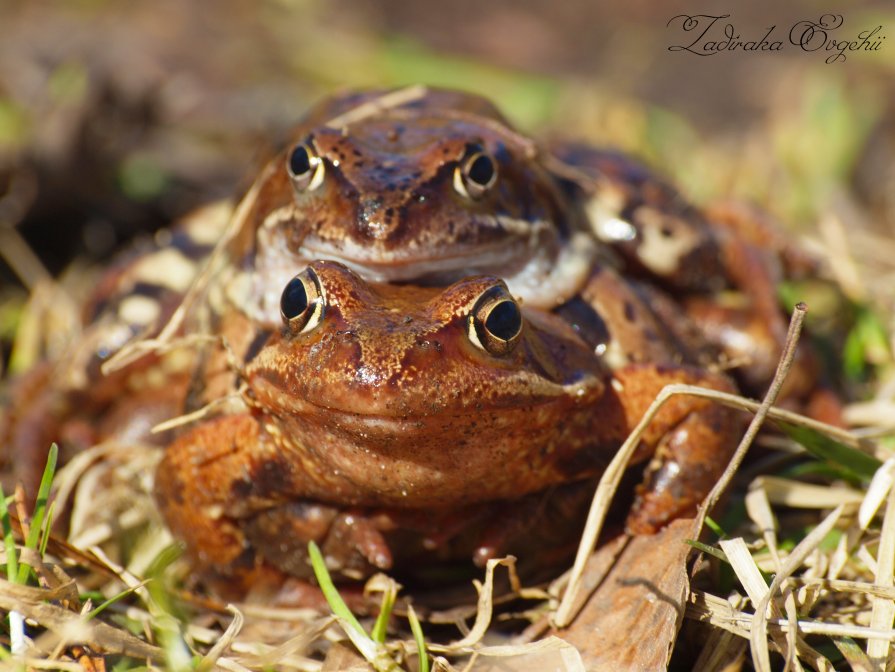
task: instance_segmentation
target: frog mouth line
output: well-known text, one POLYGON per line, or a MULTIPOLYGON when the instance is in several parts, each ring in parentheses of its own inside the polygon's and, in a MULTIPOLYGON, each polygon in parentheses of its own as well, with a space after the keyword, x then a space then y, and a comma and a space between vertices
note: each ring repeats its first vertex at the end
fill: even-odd
MULTIPOLYGON (((276 408, 282 413, 287 413, 297 418, 305 418, 309 416, 325 416, 327 421, 319 423, 344 428, 353 427, 362 430, 388 429, 394 431, 406 432, 408 425, 422 424, 435 418, 444 417, 469 417, 472 409, 433 409, 427 412, 413 411, 404 413, 366 412, 362 409, 350 409, 313 401, 303 397, 291 396, 284 399, 284 395, 278 393, 280 387, 268 379, 261 373, 253 384, 257 395, 262 398, 267 397, 280 403, 262 403, 263 407, 276 408), (271 392, 275 393, 268 397, 271 392)), ((590 377, 573 384, 557 385, 557 393, 552 396, 545 395, 542 400, 529 400, 518 406, 509 405, 504 406, 476 407, 475 413, 491 413, 510 412, 517 408, 524 408, 533 413, 538 407, 547 406, 559 399, 587 395, 590 377)))
POLYGON ((464 253, 451 254, 440 254, 429 256, 385 253, 376 258, 370 256, 368 248, 360 247, 339 248, 322 241, 316 244, 306 239, 297 253, 304 258, 339 262, 371 281, 384 282, 415 280, 423 277, 444 276, 448 275, 460 278, 470 275, 495 275, 495 269, 514 269, 522 266, 533 257, 544 253, 543 249, 531 245, 526 241, 503 242, 478 246, 464 253))

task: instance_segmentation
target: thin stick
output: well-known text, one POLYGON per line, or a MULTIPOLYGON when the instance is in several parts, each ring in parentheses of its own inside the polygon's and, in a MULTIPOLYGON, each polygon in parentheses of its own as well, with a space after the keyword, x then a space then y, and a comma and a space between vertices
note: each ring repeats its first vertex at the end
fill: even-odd
POLYGON ((695 529, 701 529, 706 513, 710 511, 727 487, 742 463, 748 450, 762 426, 778 396, 784 382, 792 365, 807 308, 804 303, 799 302, 795 307, 790 323, 783 352, 772 382, 762 402, 756 411, 727 468, 702 504, 697 514, 698 525, 695 529))

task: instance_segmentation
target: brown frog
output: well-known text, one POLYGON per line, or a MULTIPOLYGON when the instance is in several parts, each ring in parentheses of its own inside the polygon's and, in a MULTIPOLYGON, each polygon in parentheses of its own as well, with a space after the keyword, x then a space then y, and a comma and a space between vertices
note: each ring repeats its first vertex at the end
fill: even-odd
POLYGON ((504 278, 512 292, 528 304, 552 308, 577 293, 585 280, 595 252, 594 241, 553 176, 539 160, 539 146, 513 130, 493 105, 479 96, 453 91, 414 87, 390 92, 376 91, 335 96, 318 105, 292 133, 293 142, 264 168, 238 210, 240 232, 228 251, 236 267, 251 277, 238 285, 244 292, 231 302, 250 311, 257 321, 273 325, 278 321, 279 290, 300 265, 319 258, 340 261, 372 281, 409 282, 444 285, 472 274, 487 273, 504 278))
MULTIPOLYGON (((521 305, 501 279, 475 275, 443 288, 371 283, 337 262, 317 261, 287 283, 279 301, 282 325, 244 365, 247 412, 204 422, 170 445, 156 475, 156 493, 163 514, 200 569, 218 579, 225 593, 258 580, 259 573, 307 577, 306 544, 313 539, 325 547, 332 569, 353 578, 413 561, 475 556, 477 561, 530 543, 537 517, 526 518, 550 489, 570 487, 599 475, 661 388, 670 383, 690 383, 731 391, 729 379, 683 363, 648 307, 611 269, 595 271, 587 285, 589 319, 570 319, 521 305), (616 351, 626 362, 611 368, 594 351, 616 351), (609 342, 611 334, 624 337, 622 343, 609 342)), ((734 445, 738 424, 730 410, 693 398, 679 397, 663 409, 643 437, 634 462, 655 457, 627 522, 631 530, 645 533, 694 508, 716 479, 734 445)))

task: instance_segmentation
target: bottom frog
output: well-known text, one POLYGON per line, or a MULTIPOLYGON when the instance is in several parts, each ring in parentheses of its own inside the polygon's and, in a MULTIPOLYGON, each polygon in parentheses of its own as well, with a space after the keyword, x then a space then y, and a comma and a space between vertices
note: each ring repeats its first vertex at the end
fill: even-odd
MULTIPOLYGON (((423 563, 474 559, 479 565, 492 556, 576 541, 581 528, 574 523, 589 501, 594 482, 665 384, 688 383, 733 392, 728 378, 679 361, 678 352, 655 356, 657 335, 646 333, 653 360, 615 365, 595 354, 592 337, 557 314, 523 308, 496 277, 473 277, 443 288, 370 284, 339 263, 318 261, 291 280, 281 295, 282 330, 269 336, 244 366, 246 412, 205 421, 170 444, 157 472, 156 495, 166 521, 202 574, 238 592, 263 574, 303 578, 311 576, 306 549, 310 539, 320 544, 335 575, 353 579, 423 563)), ((652 532, 673 518, 693 511, 725 467, 737 439, 741 419, 731 410, 694 397, 676 397, 666 404, 643 436, 632 463, 650 463, 627 522, 633 532, 652 532)), ((637 297, 610 294, 586 305, 605 332, 625 333, 613 320, 630 321, 637 297)))

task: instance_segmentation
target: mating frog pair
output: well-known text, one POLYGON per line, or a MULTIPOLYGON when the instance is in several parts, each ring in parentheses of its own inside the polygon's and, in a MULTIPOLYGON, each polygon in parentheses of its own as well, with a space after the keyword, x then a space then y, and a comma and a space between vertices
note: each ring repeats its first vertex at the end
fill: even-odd
MULTIPOLYGON (((486 100, 465 93, 416 89, 334 97, 309 113, 286 150, 266 166, 229 221, 219 214, 211 228, 224 238, 200 299, 188 305, 186 328, 226 340, 228 348, 210 348, 190 360, 191 379, 172 374, 167 398, 190 409, 240 390, 241 407, 185 430, 167 449, 157 476, 157 497, 166 520, 201 570, 241 589, 264 577, 308 576, 304 549, 311 538, 321 542, 336 572, 353 577, 430 558, 488 557, 529 544, 544 501, 564 495, 577 502, 606 464, 663 386, 680 381, 731 391, 735 383, 713 368, 723 357, 752 359, 736 373, 747 390, 759 390, 781 346, 783 319, 773 294, 778 277, 799 270, 799 259, 777 235, 762 247, 767 228, 731 211, 709 217, 684 202, 677 193, 623 157, 570 145, 546 148, 517 133, 486 100), (723 307, 713 298, 722 290, 746 297, 739 308, 723 307)), ((723 468, 740 426, 729 410, 683 397, 665 407, 644 436, 634 462, 655 456, 628 521, 631 530, 647 532, 694 508, 723 468)), ((103 300, 115 325, 158 327, 171 309, 125 314, 129 288, 141 283, 110 280, 116 300, 103 300)), ((169 359, 157 356, 131 365, 122 376, 157 372, 169 359)), ((197 248, 175 238, 165 249, 169 256, 197 248)), ((813 383, 807 366, 801 391, 813 383)), ((114 415, 118 400, 100 406, 114 415)))

